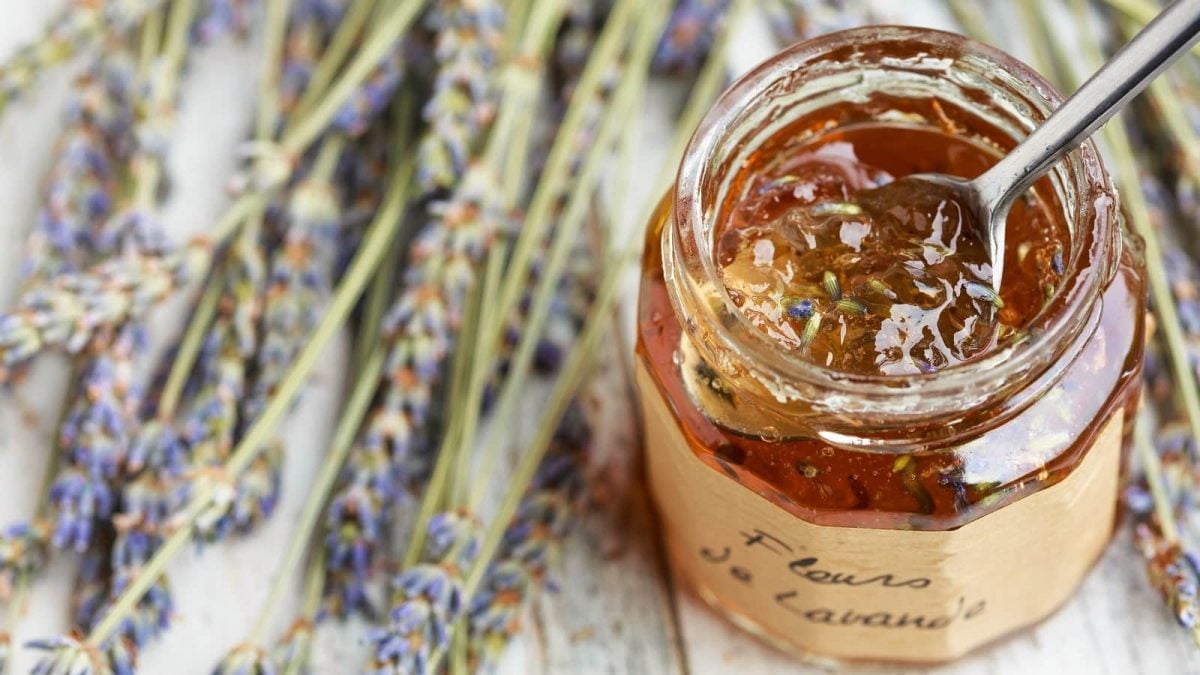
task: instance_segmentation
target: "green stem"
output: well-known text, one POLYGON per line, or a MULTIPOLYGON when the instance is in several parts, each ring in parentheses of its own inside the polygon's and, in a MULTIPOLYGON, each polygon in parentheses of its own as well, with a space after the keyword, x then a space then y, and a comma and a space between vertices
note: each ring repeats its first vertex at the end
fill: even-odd
POLYGON ((260 78, 255 134, 259 140, 265 140, 273 137, 280 110, 280 99, 279 92, 284 50, 285 35, 287 30, 290 0, 267 0, 262 61, 263 63, 260 78))
MULTIPOLYGON (((459 432, 459 450, 457 454, 457 465, 453 474, 452 502, 456 504, 466 504, 473 447, 481 413, 484 402, 483 397, 487 382, 493 373, 496 345, 476 338, 468 383, 464 397, 462 426, 459 432)), ((496 294, 498 290, 506 247, 502 244, 494 244, 491 249, 485 268, 484 280, 480 294, 480 308, 474 337, 490 333, 494 322, 504 320, 494 312, 496 294)), ((428 524, 421 522, 418 526, 423 527, 428 524)))
POLYGON ((1168 543, 1176 543, 1179 539, 1179 533, 1166 486, 1162 484, 1163 469, 1149 432, 1149 423, 1144 414, 1135 419, 1134 442, 1152 498, 1161 533, 1168 543))
POLYGON ((299 567, 319 525, 322 512, 354 442, 356 433, 368 411, 384 367, 385 351, 378 345, 368 357, 355 383, 330 444, 330 450, 312 483, 297 525, 265 601, 254 624, 249 642, 262 645, 271 619, 295 573, 299 567))
POLYGON ((188 377, 200 353, 205 336, 215 314, 223 290, 219 273, 213 273, 207 281, 199 301, 193 310, 186 329, 174 356, 159 398, 156 414, 159 420, 165 423, 170 421, 175 415, 188 377))
POLYGON ((169 15, 166 35, 161 56, 162 61, 169 78, 173 81, 176 79, 175 75, 180 71, 189 46, 189 31, 191 22, 195 14, 196 0, 177 0, 172 6, 169 15))
POLYGON ((397 4, 383 16, 378 24, 361 45, 341 76, 332 84, 328 91, 309 113, 295 117, 295 125, 286 129, 280 143, 285 155, 297 155, 322 133, 340 109, 350 98, 357 87, 361 85, 405 31, 410 27, 424 5, 424 0, 399 0, 397 4))
POLYGON ((506 15, 507 23, 505 27, 504 44, 510 48, 505 51, 510 52, 518 46, 525 29, 531 9, 531 0, 511 0, 506 9, 506 15))
MULTIPOLYGON (((233 480, 244 472, 284 418, 331 339, 335 336, 384 258, 389 245, 399 226, 412 173, 412 162, 408 162, 393 176, 390 188, 382 206, 315 331, 296 359, 260 417, 254 421, 234 449, 222 470, 228 480, 233 480)), ((210 505, 216 487, 210 482, 198 484, 196 494, 173 522, 175 529, 128 587, 121 594, 86 638, 91 646, 100 646, 113 635, 144 594, 162 574, 173 557, 187 545, 194 524, 210 505)))
POLYGON ((357 39, 371 16, 377 0, 354 0, 344 15, 328 45, 322 52, 321 56, 294 110, 295 115, 307 115, 322 94, 326 92, 337 72, 356 43, 357 39))
POLYGON ((163 13, 155 11, 148 14, 143 24, 139 48, 138 65, 138 70, 143 76, 147 74, 162 45, 162 36, 164 24, 164 18, 163 13))

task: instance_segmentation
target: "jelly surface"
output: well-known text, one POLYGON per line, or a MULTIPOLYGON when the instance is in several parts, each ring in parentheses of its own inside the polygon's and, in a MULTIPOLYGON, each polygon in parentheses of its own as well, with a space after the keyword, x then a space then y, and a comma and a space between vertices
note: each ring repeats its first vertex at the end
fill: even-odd
POLYGON ((896 178, 928 171, 973 178, 995 161, 995 150, 964 138, 945 135, 924 127, 871 124, 846 127, 808 140, 798 152, 758 153, 740 169, 746 173, 735 206, 728 211, 717 233, 715 254, 730 298, 755 327, 810 361, 839 371, 870 375, 902 375, 933 372, 969 361, 1022 336, 1022 328, 1052 295, 1063 270, 1064 244, 1070 239, 1061 218, 1048 217, 1047 207, 1031 195, 1015 207, 1008 222, 1009 267, 999 294, 992 289, 992 267, 980 239, 981 228, 952 195, 926 183, 896 178))

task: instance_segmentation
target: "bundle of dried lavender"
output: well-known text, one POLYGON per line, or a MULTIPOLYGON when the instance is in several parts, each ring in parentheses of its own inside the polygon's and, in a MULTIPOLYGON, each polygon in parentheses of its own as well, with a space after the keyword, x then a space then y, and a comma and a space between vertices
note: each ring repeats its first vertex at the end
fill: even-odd
POLYGON ((210 479, 197 481, 195 491, 188 503, 172 520, 173 528, 158 550, 130 581, 113 603, 96 618, 96 624, 84 641, 63 637, 37 642, 32 645, 49 652, 38 666, 41 672, 55 672, 66 665, 79 664, 79 673, 109 673, 127 663, 130 653, 127 641, 116 639, 119 631, 137 610, 139 604, 160 579, 166 565, 191 540, 196 523, 220 501, 219 495, 246 471, 291 405, 321 353, 349 314, 355 302, 382 261, 396 231, 403 203, 402 192, 394 190, 389 194, 359 252, 334 294, 327 311, 280 386, 277 394, 258 419, 252 423, 219 471, 210 479))
POLYGON ((402 0, 381 13, 360 48, 346 64, 344 70, 316 96, 312 109, 290 121, 279 142, 256 148, 259 163, 253 179, 239 181, 250 188, 234 202, 212 229, 212 241, 196 240, 181 248, 156 256, 127 255, 98 263, 78 273, 61 275, 49 288, 23 294, 12 311, 0 314, 0 382, 9 379, 13 366, 29 360, 47 347, 57 346, 77 354, 100 327, 114 327, 129 319, 140 317, 152 306, 171 294, 180 285, 204 275, 210 268, 212 242, 224 243, 247 216, 264 207, 265 196, 278 188, 291 173, 292 160, 317 140, 386 54, 395 40, 413 23, 422 0, 402 0))
MULTIPOLYGON (((466 607, 482 580, 484 569, 497 551, 501 537, 546 450, 590 358, 612 296, 614 274, 609 270, 606 284, 589 314, 588 323, 567 368, 560 374, 537 438, 523 454, 514 479, 506 488, 508 496, 480 544, 480 556, 467 573, 456 567, 437 577, 438 588, 445 588, 449 599, 462 599, 426 613, 424 604, 402 591, 394 594, 389 623, 375 635, 375 673, 437 672, 439 661, 451 651, 451 638, 457 634, 460 648, 454 652, 464 657, 467 643, 466 625, 458 626, 466 607), (416 650, 399 649, 398 645, 418 645, 416 650)), ((652 3, 642 12, 630 12, 630 5, 619 3, 601 41, 612 45, 628 19, 639 19, 629 45, 628 72, 615 93, 613 105, 604 111, 595 146, 588 154, 579 172, 578 188, 559 227, 530 311, 530 327, 516 353, 513 376, 506 380, 498 408, 501 419, 508 419, 530 368, 533 351, 564 272, 567 255, 585 217, 600 164, 644 83, 649 63, 667 13, 665 3, 652 3)), ((415 538, 410 542, 400 583, 423 578, 433 570, 419 564, 412 553, 423 549, 425 533, 421 526, 453 515, 460 519, 472 519, 492 472, 490 468, 501 444, 495 432, 489 436, 474 471, 468 450, 474 443, 476 417, 485 377, 490 373, 491 352, 506 304, 492 297, 498 290, 498 280, 485 285, 476 349, 467 378, 465 409, 447 440, 456 451, 440 456, 423 500, 415 538)), ((585 109, 613 53, 588 66, 593 77, 583 77, 573 99, 572 109, 585 109)), ((556 142, 556 150, 575 143, 581 116, 569 114, 556 142)), ((508 281, 525 278, 528 272, 523 266, 510 266, 505 272, 508 281)), ((523 229, 517 248, 540 234, 540 229, 523 229)))
MULTIPOLYGON (((414 451, 416 433, 426 422, 435 385, 457 329, 468 289, 474 282, 474 270, 506 216, 494 160, 489 157, 468 169, 449 200, 429 204, 430 222, 420 230, 410 248, 404 290, 388 314, 385 330, 390 345, 385 378, 377 403, 348 460, 327 516, 326 564, 330 572, 325 587, 331 611, 342 615, 365 607, 367 580, 374 574, 376 552, 395 504, 403 495, 410 480, 424 471, 423 460, 414 451)), ((479 78, 486 75, 484 55, 495 50, 493 30, 502 23, 496 15, 497 7, 484 2, 482 14, 448 1, 439 15, 446 43, 438 53, 444 64, 443 97, 431 99, 423 114, 444 114, 448 120, 461 112, 461 105, 443 110, 438 106, 459 103, 469 94, 491 106, 492 85, 467 78, 477 68, 479 78)), ((432 188, 422 173, 431 167, 428 148, 447 140, 436 131, 421 139, 418 163, 418 181, 426 191, 432 188)), ((529 100, 514 88, 504 106, 529 100)), ((507 127, 491 132, 504 143, 509 143, 507 127)), ((492 114, 473 120, 475 125, 488 123, 492 114)), ((473 139, 459 149, 470 152, 473 139)), ((442 178, 455 179, 453 171, 442 178)), ((471 137, 479 131, 471 126, 471 137)))

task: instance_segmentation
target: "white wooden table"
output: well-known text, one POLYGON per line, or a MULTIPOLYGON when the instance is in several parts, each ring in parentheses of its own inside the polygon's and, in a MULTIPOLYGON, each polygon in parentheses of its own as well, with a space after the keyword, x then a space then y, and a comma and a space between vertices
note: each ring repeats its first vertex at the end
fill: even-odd
MULTIPOLYGON (((516 674, 808 673, 822 670, 798 663, 737 630, 708 610, 688 589, 674 586, 662 556, 644 488, 636 477, 637 436, 629 390, 618 369, 607 368, 608 375, 592 387, 601 436, 594 469, 604 476, 578 529, 565 548, 558 578, 559 592, 542 596, 528 615, 524 629, 507 654, 502 672, 516 674)), ((289 450, 284 497, 276 516, 254 537, 183 554, 168 571, 177 595, 178 617, 170 633, 143 653, 141 672, 150 675, 206 674, 224 651, 244 637, 266 593, 268 576, 286 542, 333 423, 344 386, 338 375, 346 362, 348 341, 342 338, 330 348, 286 431, 289 450)), ((924 672, 967 674, 1018 673, 1145 673, 1152 675, 1200 672, 1200 650, 1175 626, 1147 584, 1126 532, 1121 532, 1074 600, 1046 622, 949 667, 924 672)), ((170 157, 176 191, 166 214, 170 229, 181 237, 210 225, 226 203, 223 189, 252 110, 256 52, 253 45, 225 44, 207 50, 196 62, 184 92, 185 104, 170 157)), ((14 105, 0 125, 0 302, 11 302, 22 240, 37 209, 39 181, 47 168, 68 78, 62 70, 46 80, 34 98, 14 105)), ((65 362, 43 358, 17 396, 0 397, 0 524, 23 518, 33 512, 66 376, 65 362)), ((628 195, 611 195, 627 228, 640 227, 670 131, 669 115, 681 93, 662 86, 653 92, 639 132, 643 138, 628 195)), ((29 613, 16 635, 17 642, 63 631, 75 560, 63 554, 34 587, 29 613)), ((325 627, 319 633, 317 673, 353 673, 365 657, 360 625, 325 627)), ((0 24, 0 55, 31 38, 61 1, 6 0, 0 24)), ((752 16, 739 30, 732 67, 741 71, 765 55, 762 23, 752 16)), ((947 18, 927 0, 880 4, 909 24, 947 26, 947 18)), ((157 338, 173 333, 187 307, 181 298, 155 315, 157 338)), ((626 347, 632 342, 636 281, 631 274, 620 314, 626 347)), ((22 653, 13 672, 28 672, 32 654, 22 653)), ((614 352, 609 362, 630 362, 614 352)))

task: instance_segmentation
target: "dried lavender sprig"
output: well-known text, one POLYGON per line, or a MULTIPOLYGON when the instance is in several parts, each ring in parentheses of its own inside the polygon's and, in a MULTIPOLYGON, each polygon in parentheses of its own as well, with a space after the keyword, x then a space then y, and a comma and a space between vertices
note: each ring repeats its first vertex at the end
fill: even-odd
MULTIPOLYGON (((385 255, 387 249, 398 228, 403 205, 402 193, 394 183, 358 254, 340 283, 325 314, 269 406, 247 431, 222 468, 225 477, 235 478, 244 471, 286 413, 327 345, 344 321, 385 255)), ((217 488, 213 481, 208 481, 197 490, 185 509, 173 519, 173 531, 156 554, 151 558, 114 603, 98 621, 86 640, 86 645, 93 646, 107 643, 140 599, 160 577, 169 561, 186 546, 191 537, 191 529, 197 520, 210 506, 217 488)))
MULTIPOLYGON (((261 645, 268 626, 294 572, 298 567, 316 532, 322 511, 354 441, 355 435, 371 403, 384 364, 384 350, 377 341, 359 344, 367 351, 360 368, 356 369, 356 381, 331 441, 330 450, 316 476, 300 516, 295 535, 283 559, 246 645, 261 645)), ((311 643, 312 621, 320 601, 323 582, 323 555, 314 554, 305 611, 272 656, 279 665, 289 671, 298 670, 307 660, 311 643)), ((367 327, 377 325, 383 309, 376 303, 370 303, 364 320, 367 327)), ((390 290, 381 285, 379 276, 371 290, 372 299, 390 290)), ((401 140, 409 137, 406 125, 396 133, 401 140)), ((411 167, 401 172, 404 177, 411 176, 411 167)))
POLYGON ((0 65, 0 113, 12 101, 18 98, 32 87, 43 72, 70 59, 80 52, 103 42, 106 37, 118 34, 132 27, 146 14, 161 4, 163 0, 74 0, 50 21, 40 37, 34 42, 21 48, 0 65))
POLYGON ((1151 585, 1158 590, 1178 624, 1191 632, 1194 640, 1200 646, 1200 604, 1197 597, 1197 587, 1200 582, 1200 571, 1195 564, 1200 558, 1196 552, 1183 544, 1175 518, 1173 501, 1163 480, 1165 475, 1153 442, 1149 437, 1148 424, 1144 417, 1137 421, 1134 439, 1137 455, 1141 462, 1142 476, 1151 498, 1150 508, 1140 514, 1138 505, 1131 503, 1131 509, 1141 521, 1135 528, 1135 544, 1143 556, 1151 585))
MULTIPOLYGON (((143 351, 144 333, 136 322, 127 322, 100 333, 89 346, 89 360, 81 367, 79 395, 71 405, 60 427, 57 442, 60 449, 57 471, 47 496, 48 514, 55 524, 51 542, 56 547, 84 551, 92 545, 96 527, 112 514, 123 473, 126 453, 137 428, 141 391, 133 377, 137 354, 143 351)), ((134 186, 132 198, 105 222, 99 232, 89 233, 94 252, 102 254, 123 249, 137 254, 158 253, 155 241, 159 233, 153 212, 158 174, 154 168, 161 165, 164 142, 156 136, 161 126, 161 117, 169 117, 172 110, 173 73, 185 44, 184 33, 192 9, 189 3, 181 3, 172 14, 172 30, 163 53, 168 60, 138 102, 143 111, 134 128, 136 140, 128 169, 134 186)))
POLYGON ((135 675, 135 652, 123 643, 117 642, 104 649, 93 646, 72 636, 62 636, 54 638, 27 642, 25 646, 31 649, 48 653, 33 667, 32 675, 135 675))
POLYGON ((117 196, 118 168, 127 158, 132 139, 134 68, 133 59, 127 48, 115 47, 105 51, 95 64, 75 81, 67 106, 67 126, 56 145, 55 156, 44 188, 45 200, 39 212, 35 226, 27 237, 22 277, 26 286, 43 281, 65 271, 79 271, 97 251, 95 239, 104 221, 111 215, 117 196))
POLYGON ((422 675, 435 672, 433 664, 438 655, 449 648, 453 627, 464 609, 462 593, 463 572, 474 564, 479 548, 480 523, 467 512, 444 512, 434 517, 428 524, 425 549, 418 564, 404 571, 392 581, 393 603, 384 626, 372 630, 368 635, 373 651, 372 662, 366 671, 372 675, 422 675))
MULTIPOLYGON (((394 285, 394 264, 384 263, 385 270, 374 279, 361 316, 354 361, 355 383, 331 441, 329 452, 315 478, 300 516, 297 530, 254 625, 248 644, 262 644, 268 626, 294 572, 298 568, 316 533, 322 512, 373 398, 382 372, 385 353, 377 328, 380 324, 394 285)), ((307 661, 311 644, 312 622, 320 605, 324 583, 324 558, 319 542, 309 564, 305 606, 293 629, 276 650, 280 664, 289 672, 298 671, 307 661)), ((389 131, 390 138, 375 139, 376 144, 390 146, 398 155, 409 157, 401 174, 407 185, 416 163, 407 152, 412 134, 411 98, 403 96, 396 106, 396 128, 389 131)), ((346 194, 373 192, 377 181, 370 166, 365 174, 351 170, 339 181, 346 194)), ((349 169, 361 169, 357 161, 346 164, 349 169)), ((351 159, 360 160, 360 153, 355 152, 351 159)), ((387 257, 394 260, 395 250, 387 257)))
POLYGON ((147 311, 208 265, 210 246, 202 240, 195 240, 182 250, 164 255, 128 255, 103 261, 83 272, 62 274, 44 286, 23 293, 12 311, 0 315, 0 381, 7 381, 14 367, 27 361, 47 347, 60 347, 68 353, 79 353, 99 332, 145 315, 147 311))
MULTIPOLYGON (((185 417, 182 433, 188 448, 189 475, 201 475, 223 465, 237 438, 239 420, 238 411, 247 391, 248 368, 258 347, 262 292, 265 276, 265 265, 255 228, 248 228, 235 244, 226 265, 223 284, 224 290, 217 319, 211 327, 198 363, 201 385, 185 417)), ((244 495, 240 485, 230 485, 229 490, 220 492, 221 500, 202 516, 195 529, 197 537, 208 542, 220 539, 241 526, 232 519, 237 500, 244 495)), ((186 503, 194 482, 184 479, 179 485, 178 504, 186 503)))
POLYGON ((377 550, 392 508, 405 490, 410 477, 423 473, 422 460, 412 452, 415 431, 425 422, 432 396, 432 388, 441 364, 450 350, 454 327, 473 278, 472 263, 480 254, 501 215, 495 198, 499 191, 486 167, 478 166, 469 171, 441 222, 426 226, 411 249, 407 288, 391 312, 389 321, 398 337, 392 341, 385 367, 385 383, 390 379, 395 385, 385 387, 358 441, 352 451, 338 489, 330 502, 328 517, 327 566, 332 574, 326 591, 343 596, 335 603, 342 612, 356 610, 364 600, 365 579, 371 575, 377 550))
POLYGON ((429 18, 437 35, 434 54, 437 64, 432 96, 422 112, 429 128, 419 145, 418 180, 425 196, 452 189, 462 178, 476 145, 495 114, 496 91, 489 75, 496 65, 505 23, 504 10, 496 0, 436 0, 429 18))
POLYGON ((48 497, 55 525, 51 541, 56 548, 71 548, 81 553, 89 547, 97 521, 109 518, 115 508, 119 480, 123 470, 127 450, 135 430, 141 394, 134 380, 135 355, 143 349, 144 337, 137 326, 127 325, 110 338, 102 339, 92 347, 91 360, 81 374, 80 397, 74 402, 59 431, 58 442, 65 450, 48 497))
POLYGON ((355 434, 367 412, 384 364, 384 350, 377 346, 359 374, 331 442, 330 450, 311 486, 292 541, 282 560, 279 572, 273 582, 266 601, 260 611, 249 640, 245 644, 257 645, 262 643, 269 621, 282 598, 291 575, 298 566, 316 533, 322 511, 353 443, 355 434))
MULTIPOLYGON (((435 219, 420 232, 411 248, 405 289, 389 314, 389 352, 383 390, 366 426, 351 453, 335 496, 330 501, 327 518, 326 564, 329 570, 326 591, 331 609, 338 613, 355 611, 365 603, 365 587, 376 566, 377 551, 392 510, 411 478, 422 473, 424 460, 412 452, 415 433, 424 424, 439 370, 449 352, 468 290, 474 282, 474 270, 506 214, 512 197, 498 188, 497 169, 503 158, 503 151, 525 152, 525 142, 511 132, 518 110, 522 115, 537 90, 525 79, 509 78, 500 100, 501 108, 482 161, 473 164, 449 201, 430 206, 435 219)), ((534 63, 547 48, 558 14, 546 11, 528 28, 523 53, 534 63)))
POLYGON ((572 526, 577 502, 583 494, 584 481, 583 474, 592 441, 592 429, 577 398, 571 404, 555 434, 552 444, 516 514, 504 533, 497 555, 469 606, 470 644, 473 659, 480 669, 487 671, 494 668, 510 638, 518 632, 521 610, 535 590, 547 583, 548 572, 553 559, 572 526))

